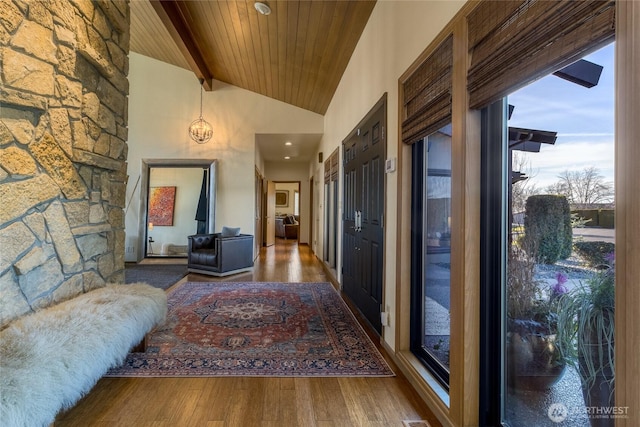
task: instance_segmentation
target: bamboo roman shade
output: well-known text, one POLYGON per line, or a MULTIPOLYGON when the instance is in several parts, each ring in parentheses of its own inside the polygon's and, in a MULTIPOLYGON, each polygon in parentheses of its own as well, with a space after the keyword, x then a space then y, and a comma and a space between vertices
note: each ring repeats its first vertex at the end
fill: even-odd
POLYGON ((589 52, 613 40, 615 32, 615 1, 603 1, 583 0, 579 1, 519 0, 500 0, 496 1, 483 1, 468 16, 469 45, 471 61, 468 77, 469 102, 471 108, 481 108, 540 77, 548 74, 576 61, 589 52))
POLYGON ((337 181, 338 177, 339 165, 339 149, 336 149, 324 163, 324 182, 327 184, 333 181, 337 181))
POLYGON ((453 46, 452 39, 450 35, 403 84, 404 98, 404 103, 402 129, 402 141, 408 144, 414 143, 439 129, 451 121, 451 94, 452 82, 453 46))

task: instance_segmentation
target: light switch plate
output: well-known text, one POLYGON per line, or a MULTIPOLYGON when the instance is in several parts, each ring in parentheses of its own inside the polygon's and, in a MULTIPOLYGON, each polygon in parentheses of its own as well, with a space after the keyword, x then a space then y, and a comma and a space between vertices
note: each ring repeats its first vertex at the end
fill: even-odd
POLYGON ((390 158, 385 161, 385 173, 388 173, 395 172, 396 168, 396 158, 390 158))

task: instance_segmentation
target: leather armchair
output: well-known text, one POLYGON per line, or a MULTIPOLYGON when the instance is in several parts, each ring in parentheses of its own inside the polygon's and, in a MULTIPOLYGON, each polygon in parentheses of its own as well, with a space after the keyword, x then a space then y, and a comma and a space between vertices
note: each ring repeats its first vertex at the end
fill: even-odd
POLYGON ((277 218, 275 219, 276 237, 295 240, 298 239, 299 225, 299 216, 288 215, 283 217, 277 218))
POLYGON ((188 271, 192 272, 217 276, 225 276, 251 270, 253 266, 253 236, 244 234, 233 237, 224 237, 219 233, 214 234, 200 234, 188 236, 188 271))
POLYGON ((297 223, 295 224, 284 224, 285 236, 286 239, 291 239, 296 240, 298 237, 299 224, 297 223))

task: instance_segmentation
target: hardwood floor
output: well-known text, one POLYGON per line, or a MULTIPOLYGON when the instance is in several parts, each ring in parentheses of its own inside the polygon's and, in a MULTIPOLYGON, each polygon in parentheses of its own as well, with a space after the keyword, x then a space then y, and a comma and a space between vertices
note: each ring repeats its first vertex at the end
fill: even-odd
MULTIPOLYGON (((255 377, 173 378, 104 378, 74 407, 59 416, 53 426, 143 426, 278 427, 381 426, 403 426, 402 420, 428 420, 433 427, 441 425, 382 350, 380 349, 398 376, 387 378, 276 378, 255 377)), ((320 263, 307 246, 299 246, 293 241, 278 240, 275 246, 262 249, 253 272, 224 279, 224 281, 272 281, 276 282, 329 281, 320 263)), ((190 274, 179 282, 192 281, 212 281, 212 277, 190 274)), ((363 325, 376 344, 380 341, 367 325, 363 325)))

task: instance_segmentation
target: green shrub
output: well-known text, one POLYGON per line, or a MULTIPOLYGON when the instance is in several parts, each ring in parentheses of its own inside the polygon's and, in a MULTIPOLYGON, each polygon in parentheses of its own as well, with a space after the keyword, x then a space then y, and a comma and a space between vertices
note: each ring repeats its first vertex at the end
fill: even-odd
POLYGON ((525 237, 526 247, 535 249, 535 257, 538 262, 549 264, 553 264, 559 260, 568 258, 571 254, 573 237, 571 225, 571 214, 569 205, 565 196, 557 195, 534 195, 527 199, 525 207, 525 237))
POLYGON ((571 215, 571 227, 574 228, 583 228, 587 226, 591 226, 592 220, 591 218, 585 218, 581 216, 580 216, 578 212, 572 212, 571 215))
POLYGON ((599 213, 598 209, 577 209, 573 211, 578 217, 582 218, 587 221, 586 225, 591 226, 598 226, 598 217, 599 213))
POLYGON ((599 241, 583 241, 581 242, 576 242, 574 245, 576 253, 588 263, 592 268, 609 264, 608 260, 605 258, 615 250, 614 243, 599 241))

